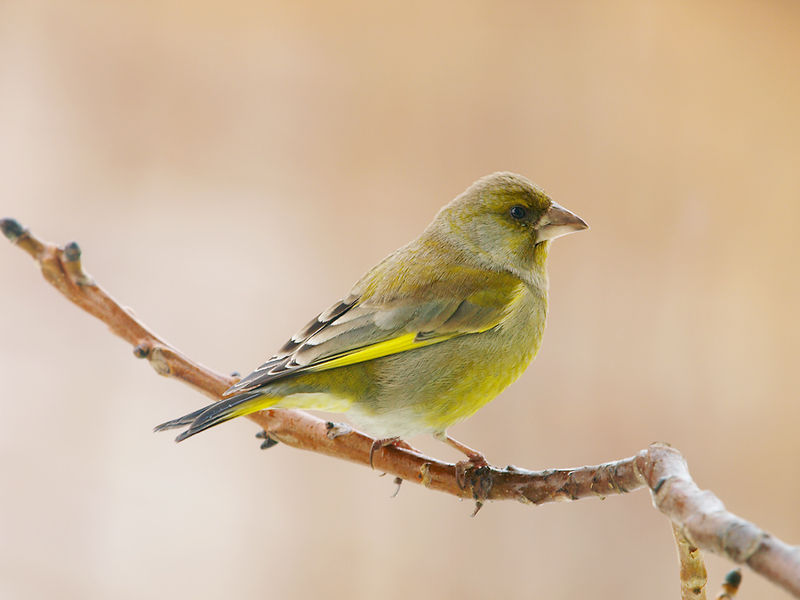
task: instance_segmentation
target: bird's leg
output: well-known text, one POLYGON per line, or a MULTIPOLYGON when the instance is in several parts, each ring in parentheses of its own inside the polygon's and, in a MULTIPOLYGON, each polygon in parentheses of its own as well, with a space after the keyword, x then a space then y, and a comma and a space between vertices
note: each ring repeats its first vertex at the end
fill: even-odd
POLYGON ((418 451, 411 446, 409 444, 398 437, 390 437, 392 438, 375 439, 370 449, 369 460, 370 467, 374 469, 373 458, 374 454, 377 450, 387 446, 394 446, 418 453, 418 451))
POLYGON ((466 485, 466 471, 470 468, 488 467, 488 463, 483 454, 449 436, 444 430, 433 434, 436 439, 446 443, 465 455, 468 460, 457 462, 455 466, 456 472, 456 481, 463 490, 466 485))
POLYGON ((488 466, 488 463, 482 453, 456 440, 443 431, 432 434, 438 440, 446 443, 465 455, 470 463, 477 467, 488 466))

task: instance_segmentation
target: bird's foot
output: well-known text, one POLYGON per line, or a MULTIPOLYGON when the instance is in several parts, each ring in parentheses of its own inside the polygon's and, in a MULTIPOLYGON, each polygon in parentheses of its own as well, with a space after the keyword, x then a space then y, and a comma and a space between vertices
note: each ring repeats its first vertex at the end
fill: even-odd
POLYGON ((279 443, 278 441, 272 438, 264 429, 256 434, 256 438, 264 440, 260 445, 260 449, 264 450, 269 449, 273 447, 279 443))
POLYGON ((475 453, 466 460, 456 463, 455 468, 455 475, 457 484, 461 490, 469 488, 475 501, 475 508, 471 516, 475 517, 489 497, 490 492, 493 485, 493 471, 491 467, 481 454, 475 453))
POLYGON ((374 469, 374 455, 376 451, 387 446, 393 446, 409 450, 413 452, 417 452, 412 446, 398 437, 378 439, 374 440, 370 449, 369 460, 370 467, 374 469))
POLYGON ((467 483, 467 473, 471 470, 477 471, 482 468, 489 467, 489 464, 483 455, 478 452, 471 451, 469 454, 465 453, 467 456, 467 460, 460 461, 455 464, 455 471, 456 481, 460 489, 466 489, 467 483))
POLYGON ((466 488, 467 480, 467 472, 471 470, 478 471, 489 466, 488 462, 485 458, 482 453, 458 441, 451 437, 444 431, 440 431, 433 434, 435 438, 451 446, 466 456, 468 460, 456 462, 455 468, 456 482, 462 490, 466 488))
POLYGON ((336 423, 329 420, 326 424, 326 436, 332 440, 343 435, 347 434, 352 433, 353 429, 349 425, 342 423, 336 423))

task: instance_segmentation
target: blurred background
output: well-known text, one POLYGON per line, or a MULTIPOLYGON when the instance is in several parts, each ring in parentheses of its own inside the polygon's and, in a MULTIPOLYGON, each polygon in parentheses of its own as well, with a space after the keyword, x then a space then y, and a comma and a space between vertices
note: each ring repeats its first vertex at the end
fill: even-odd
MULTIPOLYGON (((499 169, 522 172, 591 224, 591 231, 556 241, 551 257, 551 313, 542 353, 520 381, 452 434, 483 451, 491 462, 535 468, 579 466, 626 457, 659 439, 682 450, 699 485, 718 494, 730 509, 792 543, 800 543, 800 403, 798 399, 800 163, 800 6, 795 2, 403 2, 116 2, 5 0, 0 5, 0 214, 15 217, 45 240, 81 242, 86 270, 144 321, 192 357, 222 372, 253 369, 314 314, 341 296, 369 266, 419 233, 439 208, 478 177, 499 169)), ((176 446, 171 435, 153 435, 152 426, 199 407, 207 398, 155 374, 131 349, 45 284, 27 255, 0 242, 0 381, 0 597, 9 598, 273 597, 278 598, 571 598, 677 598, 677 565, 669 526, 645 493, 537 507, 494 503, 470 520, 472 505, 407 483, 394 500, 392 479, 351 464, 283 447, 259 452, 255 425, 242 419, 176 446)), ((743 598, 782 598, 787 596, 746 570, 743 598)), ((444 460, 459 458, 442 444, 422 438, 412 442, 444 460)), ((712 594, 731 565, 709 556, 712 594)))

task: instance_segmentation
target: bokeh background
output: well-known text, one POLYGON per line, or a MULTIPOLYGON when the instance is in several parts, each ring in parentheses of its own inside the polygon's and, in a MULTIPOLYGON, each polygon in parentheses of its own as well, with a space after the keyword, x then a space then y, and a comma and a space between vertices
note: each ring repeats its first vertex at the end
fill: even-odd
MULTIPOLYGON (((699 484, 718 493, 730 509, 793 543, 800 542, 800 404, 798 400, 800 164, 800 5, 794 1, 629 2, 117 2, 6 0, 0 4, 0 214, 17 218, 46 240, 81 242, 88 272, 157 331, 197 360, 226 372, 253 368, 317 311, 341 296, 366 268, 419 233, 439 207, 480 176, 499 169, 523 172, 591 224, 592 230, 556 242, 550 263, 552 310, 542 353, 520 381, 452 434, 483 450, 492 462, 536 468, 578 466, 629 456, 655 439, 682 449, 699 484)), ((677 568, 669 527, 644 494, 538 507, 496 502, 470 520, 471 504, 406 484, 394 500, 392 480, 354 465, 282 447, 260 452, 254 424, 241 419, 178 446, 150 428, 207 402, 205 397, 155 374, 102 326, 47 287, 26 255, 0 243, 0 476, 0 595, 4 598, 450 598, 676 598, 677 568)), ((782 598, 786 595, 746 571, 743 598, 782 598)), ((449 461, 458 458, 451 450, 426 438, 416 445, 449 461)), ((710 557, 712 592, 730 565, 710 557)))

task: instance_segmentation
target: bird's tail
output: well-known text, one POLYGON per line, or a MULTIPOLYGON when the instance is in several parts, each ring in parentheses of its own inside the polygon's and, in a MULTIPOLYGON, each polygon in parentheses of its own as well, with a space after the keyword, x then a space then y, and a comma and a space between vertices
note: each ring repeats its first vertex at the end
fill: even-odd
POLYGON ((280 398, 264 396, 258 390, 239 394, 212 404, 184 416, 161 424, 154 428, 156 432, 188 426, 186 430, 176 437, 176 442, 180 442, 191 436, 236 417, 242 416, 268 408, 279 402, 280 398))

